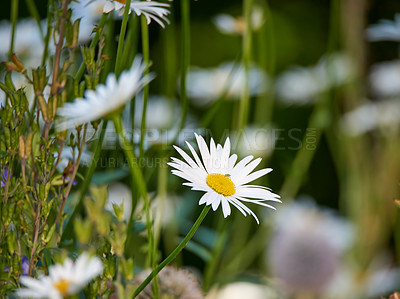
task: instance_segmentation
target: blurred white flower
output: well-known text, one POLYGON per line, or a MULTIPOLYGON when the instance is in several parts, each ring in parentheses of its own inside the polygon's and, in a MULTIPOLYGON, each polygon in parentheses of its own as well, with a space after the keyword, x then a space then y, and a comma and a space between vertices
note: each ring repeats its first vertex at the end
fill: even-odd
MULTIPOLYGON (((176 116, 180 114, 179 107, 175 101, 162 96, 150 96, 147 103, 146 116, 146 128, 151 129, 168 129, 172 127, 176 122, 176 116)), ((135 102, 135 126, 139 127, 141 126, 143 107, 143 96, 138 96, 135 102)))
POLYGON ((370 83, 372 91, 374 95, 384 97, 396 95, 400 94, 400 60, 394 60, 396 61, 391 61, 379 63, 372 66, 369 78, 370 83))
POLYGON ((232 139, 232 144, 234 144, 240 157, 251 155, 258 156, 265 158, 269 156, 272 152, 274 148, 277 137, 277 132, 272 128, 267 128, 251 126, 247 126, 244 131, 238 132, 233 134, 232 139))
POLYGON ((387 20, 380 20, 379 24, 370 25, 366 30, 366 36, 369 41, 400 41, 400 14, 395 14, 395 21, 387 20))
POLYGON ((78 98, 73 102, 67 103, 62 107, 58 109, 57 114, 63 118, 56 126, 57 130, 63 130, 70 129, 88 122, 96 120, 113 112, 121 108, 147 84, 152 80, 152 74, 144 76, 144 72, 147 66, 142 61, 141 57, 136 57, 130 69, 121 73, 117 81, 115 74, 112 73, 108 75, 105 85, 99 84, 95 90, 85 90, 85 98, 78 98))
POLYGON ((295 201, 289 205, 283 207, 276 215, 275 231, 269 245, 268 258, 270 266, 280 285, 289 292, 294 293, 301 293, 303 292, 316 295, 323 291, 333 278, 340 264, 340 258, 343 253, 351 244, 353 236, 352 226, 329 211, 320 209, 308 201, 303 203, 295 201))
MULTIPOLYGON (((223 96, 227 98, 239 99, 245 85, 245 71, 243 67, 231 62, 222 64, 218 67, 214 68, 206 69, 196 67, 192 67, 189 71, 187 78, 187 92, 189 97, 193 100, 196 105, 203 106, 212 102, 223 96)), ((249 86, 249 91, 251 96, 259 95, 266 92, 270 84, 269 78, 265 72, 256 66, 252 66, 248 74, 249 86)))
POLYGON ((106 0, 95 0, 97 1, 89 0, 81 0, 76 2, 74 1, 71 2, 70 7, 72 10, 72 19, 75 20, 81 18, 79 32, 79 42, 84 43, 90 40, 93 29, 94 29, 103 13, 103 9, 106 3, 106 0))
POLYGON ((76 294, 90 282, 94 278, 103 272, 103 266, 101 260, 97 257, 91 257, 86 253, 82 253, 75 262, 68 258, 61 264, 51 265, 49 268, 49 276, 42 276, 37 279, 27 276, 20 276, 20 283, 27 288, 23 288, 17 289, 16 294, 18 297, 25 298, 42 298, 59 299, 76 294))
MULTIPOLYGON (((44 43, 38 25, 34 19, 29 18, 27 19, 23 19, 18 21, 15 28, 14 45, 13 51, 22 62, 24 63, 25 67, 36 67, 40 65, 44 49, 44 43)), ((7 56, 10 49, 12 26, 11 22, 7 21, 2 21, 0 24, 0 40, 2 41, 0 44, 0 60, 7 60, 7 56)), ((45 23, 42 21, 42 28, 46 28, 45 23)), ((51 48, 51 43, 49 43, 51 48)))
MULTIPOLYGON (((245 30, 246 25, 245 21, 243 17, 239 17, 235 18, 230 15, 226 14, 219 14, 213 18, 213 22, 220 32, 224 34, 243 34, 245 30)), ((258 6, 254 6, 252 10, 251 18, 252 30, 256 31, 261 28, 264 22, 264 14, 262 8, 258 6)))
POLYGON ((368 102, 349 112, 344 115, 341 122, 343 132, 354 137, 375 129, 385 129, 384 133, 396 133, 398 130, 398 126, 400 122, 400 99, 396 98, 394 99, 375 102, 368 102))
POLYGON ((108 194, 105 209, 109 211, 115 215, 115 212, 113 206, 114 205, 120 206, 121 208, 123 204, 123 220, 127 221, 129 220, 132 208, 132 194, 130 189, 125 185, 121 183, 110 183, 108 190, 108 194))
POLYGON ((170 171, 175 175, 187 180, 183 185, 190 187, 192 190, 206 192, 199 200, 199 205, 211 205, 215 212, 221 204, 222 211, 225 218, 231 214, 231 205, 238 209, 245 216, 252 215, 259 224, 259 221, 253 211, 243 204, 243 202, 255 204, 273 209, 274 207, 264 202, 266 201, 281 202, 278 195, 271 192, 269 188, 262 186, 247 184, 271 172, 272 168, 266 168, 253 172, 257 166, 261 161, 261 157, 254 160, 252 155, 246 157, 237 163, 237 154, 230 154, 231 147, 229 138, 226 139, 224 146, 215 143, 211 137, 210 150, 203 138, 195 133, 197 143, 201 156, 201 160, 196 152, 188 141, 187 144, 194 158, 194 160, 180 148, 174 145, 174 147, 184 160, 184 161, 171 157, 172 161, 166 164, 176 169, 170 171))
POLYGON ((302 67, 295 67, 290 70, 283 73, 277 78, 275 87, 279 100, 285 104, 294 104, 301 105, 311 103, 315 101, 320 93, 330 89, 344 84, 352 80, 354 74, 352 65, 348 58, 341 54, 331 54, 333 55, 321 58, 317 65, 308 68, 302 67))
POLYGON ((224 286, 220 289, 214 288, 206 295, 205 299, 241 299, 245 298, 248 299, 276 299, 281 298, 276 291, 264 285, 247 282, 235 282, 224 286))
MULTIPOLYGON (((139 16, 143 14, 146 19, 149 25, 152 19, 164 28, 163 21, 169 24, 169 21, 166 16, 170 12, 165 8, 170 6, 169 4, 152 1, 138 1, 132 0, 130 6, 129 13, 133 12, 139 16)), ((104 6, 103 12, 108 13, 112 11, 118 12, 120 16, 123 15, 125 7, 126 0, 108 0, 104 6)))

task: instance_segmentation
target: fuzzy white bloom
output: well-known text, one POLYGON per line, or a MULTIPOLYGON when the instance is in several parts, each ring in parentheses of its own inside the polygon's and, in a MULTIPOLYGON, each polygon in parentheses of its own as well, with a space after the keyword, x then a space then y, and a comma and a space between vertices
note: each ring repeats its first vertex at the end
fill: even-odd
POLYGON ((106 80, 106 85, 99 84, 95 90, 85 90, 85 98, 78 98, 73 102, 64 104, 64 106, 58 109, 57 114, 63 118, 61 122, 57 124, 57 130, 63 130, 70 129, 75 127, 101 118, 121 108, 147 84, 153 79, 152 75, 144 75, 146 66, 142 61, 141 57, 136 57, 130 69, 121 73, 117 81, 115 74, 109 74, 106 80))
POLYGON ((75 262, 68 258, 64 262, 63 264, 57 264, 49 267, 49 276, 42 276, 37 279, 27 276, 20 276, 20 283, 26 287, 24 288, 17 289, 16 296, 22 298, 40 298, 59 299, 76 294, 90 282, 94 278, 103 272, 103 265, 101 261, 98 257, 91 257, 86 253, 82 253, 75 262))
MULTIPOLYGON (((169 21, 166 16, 170 13, 165 7, 169 7, 169 4, 152 1, 138 1, 132 0, 130 6, 129 13, 133 12, 139 16, 143 14, 146 19, 149 25, 152 19, 165 29, 163 21, 169 24, 169 21)), ((126 0, 107 0, 106 4, 104 5, 103 12, 108 13, 112 11, 116 11, 121 16, 123 15, 125 7, 126 0)))
POLYGON ((252 155, 259 156, 265 158, 269 156, 272 152, 274 148, 277 137, 277 131, 272 128, 265 128, 252 126, 248 126, 244 130, 240 132, 236 132, 232 137, 232 143, 236 145, 237 151, 240 156, 245 156, 252 155))
POLYGON ((295 202, 282 208, 276 215, 275 230, 273 237, 270 242, 268 253, 269 262, 275 275, 282 287, 288 291, 293 293, 304 292, 317 295, 324 291, 327 286, 334 277, 339 265, 341 256, 347 248, 349 248, 353 239, 353 230, 349 223, 342 219, 334 215, 331 211, 318 208, 310 202, 295 202))
MULTIPOLYGON (((151 129, 167 129, 172 127, 176 121, 176 116, 180 114, 179 107, 176 102, 177 101, 161 96, 150 96, 148 99, 146 113, 146 128, 151 129)), ((135 126, 139 127, 141 126, 143 107, 143 98, 139 96, 135 102, 135 126)))
POLYGON ((398 130, 398 126, 400 122, 400 101, 397 97, 396 99, 387 100, 376 102, 368 102, 349 112, 344 115, 341 122, 343 132, 354 137, 375 129, 384 129, 384 133, 396 133, 398 130))
MULTIPOLYGON (((243 17, 238 17, 236 18, 230 15, 226 14, 219 14, 213 18, 213 22, 220 32, 224 34, 243 34, 245 30, 246 25, 245 21, 243 17)), ((251 22, 252 30, 256 31, 261 28, 264 22, 264 13, 261 7, 255 5, 252 10, 251 17, 251 22)))
POLYGON ((93 29, 94 29, 103 13, 103 9, 107 2, 106 0, 81 0, 76 2, 74 1, 71 2, 70 7, 72 10, 72 19, 75 20, 80 18, 79 38, 78 39, 80 43, 84 43, 90 40, 93 29))
MULTIPOLYGON (((26 67, 36 67, 40 65, 44 49, 44 45, 43 38, 40 32, 38 25, 34 19, 30 18, 28 19, 23 19, 17 22, 15 30, 14 43, 13 51, 26 67)), ((2 41, 0 44, 0 60, 6 60, 10 47, 12 28, 12 24, 7 21, 2 21, 0 24, 0 40, 2 41)), ((41 23, 42 28, 46 28, 45 23, 41 23)), ((50 41, 50 51, 52 44, 50 41)), ((45 29, 43 33, 45 35, 45 29)))
POLYGON ((274 209, 274 207, 264 202, 268 201, 281 202, 278 195, 273 193, 266 187, 254 185, 245 185, 273 171, 271 168, 262 169, 252 173, 261 161, 261 157, 253 160, 254 156, 247 156, 237 163, 237 154, 230 154, 231 147, 229 138, 227 138, 223 147, 219 144, 216 145, 211 137, 210 150, 203 138, 195 133, 195 135, 202 159, 201 160, 192 146, 187 141, 187 144, 194 158, 194 160, 180 148, 174 145, 174 147, 185 161, 172 157, 172 161, 167 164, 176 169, 172 173, 188 181, 182 184, 191 187, 193 190, 206 192, 199 201, 199 205, 205 204, 211 206, 215 212, 221 203, 223 214, 225 218, 231 214, 231 204, 235 207, 245 216, 250 213, 259 224, 257 216, 242 202, 248 202, 274 209))
MULTIPOLYGON (((187 91, 188 95, 194 102, 197 106, 204 106, 214 101, 223 96, 227 98, 239 99, 244 88, 246 75, 244 67, 238 65, 234 63, 231 62, 222 64, 218 67, 209 69, 205 69, 196 67, 192 67, 189 71, 187 79, 187 91)), ((264 71, 252 65, 248 75, 249 87, 250 96, 253 96, 265 93, 270 83, 268 76, 264 71)))
POLYGON ((400 14, 396 14, 394 21, 388 20, 382 20, 377 24, 369 26, 366 30, 366 38, 370 41, 374 42, 375 41, 395 41, 400 42, 400 14))
POLYGON ((398 95, 400 94, 400 63, 399 59, 394 61, 389 61, 376 64, 372 66, 370 76, 369 74, 369 79, 372 91, 375 95, 383 97, 398 95))
POLYGON ((114 207, 112 206, 116 205, 123 209, 123 220, 127 221, 129 220, 132 208, 132 197, 131 190, 125 185, 121 183, 114 183, 109 185, 108 192, 107 200, 106 202, 105 209, 109 211, 115 215, 114 207))
POLYGON ((206 296, 205 299, 240 299, 244 298, 249 299, 276 299, 280 298, 276 291, 264 285, 247 282, 235 282, 224 286, 220 289, 213 288, 206 296))
POLYGON ((299 105, 311 103, 315 101, 320 93, 330 89, 344 84, 352 80, 354 74, 352 64, 346 56, 339 54, 334 54, 330 56, 322 58, 317 65, 308 68, 302 67, 295 67, 290 70, 283 73, 277 78, 275 87, 279 100, 285 104, 294 104, 299 105))

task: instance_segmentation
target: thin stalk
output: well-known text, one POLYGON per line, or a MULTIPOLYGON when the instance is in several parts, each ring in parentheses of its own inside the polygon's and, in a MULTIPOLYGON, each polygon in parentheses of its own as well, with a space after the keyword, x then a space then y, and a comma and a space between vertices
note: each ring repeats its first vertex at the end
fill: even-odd
POLYGON ((121 26, 120 34, 118 44, 116 60, 115 69, 115 73, 118 77, 122 69, 122 61, 123 47, 125 36, 128 21, 130 8, 131 0, 126 0, 125 8, 121 26))
POLYGON ((136 187, 142 197, 144 201, 144 206, 146 213, 146 226, 149 243, 150 252, 149 259, 150 265, 154 265, 155 258, 154 253, 152 249, 154 245, 153 246, 154 238, 152 232, 152 227, 150 215, 150 206, 147 193, 146 183, 140 168, 133 148, 131 144, 125 136, 121 116, 116 114, 113 119, 114 125, 117 133, 120 139, 120 143, 128 161, 128 165, 131 172, 131 186, 132 188, 136 187))
MULTIPOLYGON (((146 130, 146 118, 147 106, 149 94, 149 86, 147 83, 143 88, 143 106, 141 124, 141 130, 139 148, 139 155, 140 159, 144 159, 144 141, 146 130)), ((141 20, 142 42, 143 60, 145 65, 149 65, 149 34, 147 22, 145 16, 141 16, 141 20)), ((148 69, 146 68, 144 75, 148 74, 148 69)))
POLYGON ((53 9, 54 5, 54 0, 49 0, 48 4, 47 13, 47 28, 46 35, 44 39, 44 48, 41 65, 42 67, 46 65, 46 63, 48 55, 48 49, 51 35, 52 29, 52 15, 51 10, 53 9))
POLYGON ((17 0, 12 0, 11 5, 11 14, 12 30, 10 46, 9 53, 9 57, 11 57, 11 56, 14 51, 14 47, 15 33, 16 25, 18 18, 18 7, 19 1, 17 0))
POLYGON ((267 1, 263 1, 265 2, 263 6, 265 13, 265 23, 257 34, 258 40, 258 60, 261 68, 266 71, 271 81, 268 89, 265 94, 261 95, 256 101, 255 116, 256 123, 261 125, 265 124, 270 124, 272 120, 274 104, 274 100, 273 79, 275 75, 275 63, 276 58, 275 47, 275 43, 274 26, 272 13, 267 1))
POLYGON ((250 97, 249 92, 249 80, 248 76, 250 68, 251 59, 252 41, 252 37, 251 16, 252 10, 253 0, 244 0, 243 5, 244 14, 245 20, 245 31, 243 35, 242 46, 243 56, 242 60, 245 74, 244 87, 242 91, 240 102, 239 115, 237 130, 243 129, 246 126, 248 119, 250 97))
POLYGON ((180 92, 182 112, 181 117, 179 128, 174 139, 175 141, 178 136, 180 132, 183 128, 185 124, 188 111, 188 100, 186 90, 186 79, 190 63, 190 46, 191 42, 190 29, 190 0, 182 0, 181 3, 182 29, 181 33, 182 37, 182 60, 180 82, 180 92))
POLYGON ((135 298, 152 280, 157 274, 177 256, 182 250, 193 236, 196 231, 206 216, 209 211, 211 207, 212 206, 205 206, 198 218, 188 233, 178 246, 163 262, 158 265, 149 275, 139 286, 135 291, 132 297, 133 298, 135 298))
POLYGON ((302 141, 301 146, 297 153, 288 175, 287 175, 280 192, 281 196, 286 199, 293 199, 296 195, 303 181, 305 174, 311 163, 319 143, 323 131, 326 127, 327 118, 326 111, 327 102, 326 99, 320 99, 313 112, 310 118, 309 123, 302 141), (310 143, 311 139, 313 143, 310 143))
POLYGON ((33 0, 25 0, 26 4, 31 15, 35 20, 37 24, 42 38, 44 37, 43 35, 43 31, 41 25, 41 19, 39 13, 35 4, 33 0))

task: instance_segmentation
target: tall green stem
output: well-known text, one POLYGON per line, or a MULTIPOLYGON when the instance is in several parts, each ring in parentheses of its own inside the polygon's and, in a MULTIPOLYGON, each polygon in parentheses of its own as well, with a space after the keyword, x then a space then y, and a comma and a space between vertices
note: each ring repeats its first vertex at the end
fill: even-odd
POLYGON ((243 61, 244 73, 245 73, 244 86, 241 97, 240 102, 239 114, 238 129, 242 129, 246 126, 248 118, 250 97, 249 92, 249 80, 248 76, 250 68, 251 59, 252 39, 252 35, 251 16, 252 10, 253 0, 244 0, 243 5, 244 14, 245 20, 245 31, 243 35, 242 48, 243 54, 242 63, 243 61))
POLYGON ((128 165, 131 172, 131 179, 132 177, 131 186, 133 189, 136 185, 140 195, 144 201, 144 206, 146 214, 146 226, 149 243, 150 252, 149 257, 150 265, 153 265, 155 262, 155 257, 153 249, 154 245, 153 244, 154 240, 150 216, 150 206, 148 198, 146 184, 142 173, 140 168, 133 148, 131 144, 127 139, 124 132, 121 116, 116 114, 113 119, 114 125, 117 133, 119 137, 121 146, 123 150, 128 161, 128 165))
POLYGON ((135 291, 132 297, 133 298, 135 298, 152 280, 157 274, 177 256, 187 244, 194 234, 206 216, 211 207, 212 206, 205 206, 198 218, 188 233, 178 246, 163 262, 159 264, 159 266, 152 271, 149 275, 139 286, 135 291))
POLYGON ((190 43, 191 45, 190 36, 190 0, 181 0, 182 29, 181 36, 182 34, 182 60, 180 82, 180 91, 182 111, 179 129, 174 139, 178 136, 179 133, 184 127, 188 111, 188 100, 186 90, 186 79, 190 63, 190 43))
POLYGON ((115 73, 118 77, 122 69, 122 61, 123 47, 125 36, 128 21, 130 8, 131 0, 126 0, 125 8, 123 17, 121 27, 118 44, 116 60, 115 69, 115 73))
POLYGON ((12 30, 10 46, 9 53, 10 58, 11 56, 11 55, 14 51, 14 47, 15 33, 16 25, 18 18, 18 0, 12 0, 11 5, 11 14, 12 30))
MULTIPOLYGON (((143 88, 143 104, 141 124, 141 130, 139 148, 139 156, 142 160, 144 157, 144 142, 146 131, 146 120, 147 106, 149 94, 149 86, 147 83, 143 88)), ((143 15, 141 18, 142 41, 143 58, 145 65, 149 65, 149 33, 146 19, 143 15)), ((148 69, 146 69, 144 75, 148 74, 148 69)))
POLYGON ((327 114, 327 103, 326 99, 320 99, 311 116, 310 120, 299 149, 293 162, 289 172, 284 182, 280 193, 283 199, 292 199, 296 195, 303 181, 305 174, 311 163, 319 143, 323 131, 326 127, 329 118, 327 114))

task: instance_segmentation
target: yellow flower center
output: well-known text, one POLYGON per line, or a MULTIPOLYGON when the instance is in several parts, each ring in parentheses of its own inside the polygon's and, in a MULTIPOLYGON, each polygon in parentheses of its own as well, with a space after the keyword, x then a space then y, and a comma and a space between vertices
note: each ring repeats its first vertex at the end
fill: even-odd
POLYGON ((68 280, 61 279, 53 284, 54 287, 64 296, 70 295, 69 294, 69 287, 71 284, 72 283, 68 280))
POLYGON ((126 0, 113 0, 115 1, 125 5, 126 4, 126 0))
POLYGON ((216 173, 212 173, 207 176, 206 182, 209 187, 216 192, 224 196, 230 196, 234 194, 235 194, 236 189, 234 184, 227 174, 225 175, 216 173))

